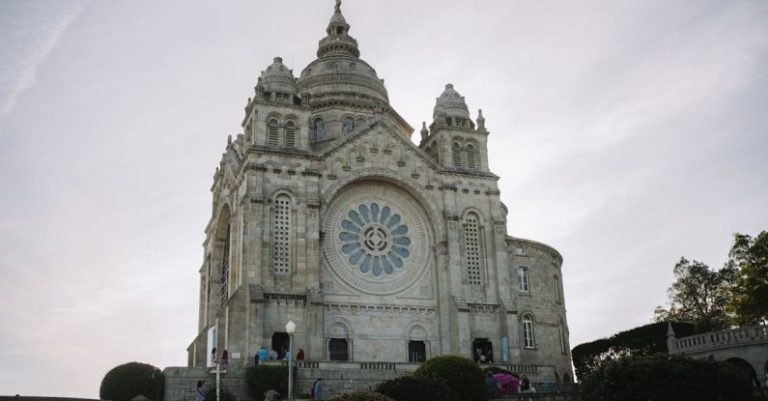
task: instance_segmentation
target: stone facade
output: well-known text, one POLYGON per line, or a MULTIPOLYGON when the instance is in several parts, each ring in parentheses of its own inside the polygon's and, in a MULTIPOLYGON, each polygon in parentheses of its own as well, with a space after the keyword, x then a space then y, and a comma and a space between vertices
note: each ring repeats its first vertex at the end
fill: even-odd
POLYGON ((496 363, 530 366, 538 381, 569 381, 572 375, 561 273, 562 257, 554 248, 537 242, 507 235, 506 206, 501 202, 497 176, 490 170, 487 149, 489 134, 481 111, 473 122, 464 99, 449 83, 437 100, 431 124, 422 124, 418 146, 410 139, 414 130, 389 104, 387 92, 375 70, 363 60, 338 3, 313 61, 296 78, 278 56, 262 74, 245 108, 242 133, 229 140, 214 177, 212 218, 206 228, 200 290, 199 331, 188 350, 190 368, 206 366, 212 346, 229 351, 231 366, 249 366, 260 347, 281 349, 286 346, 285 322, 295 321, 294 349, 302 348, 310 361, 414 362, 445 353, 475 358, 481 352, 496 363))

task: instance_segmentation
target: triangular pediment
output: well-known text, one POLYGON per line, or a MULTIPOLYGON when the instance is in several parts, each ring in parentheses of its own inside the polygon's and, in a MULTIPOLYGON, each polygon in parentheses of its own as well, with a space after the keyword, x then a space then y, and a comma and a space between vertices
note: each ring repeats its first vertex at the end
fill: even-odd
POLYGON ((441 168, 432 158, 427 155, 391 122, 387 116, 372 118, 345 138, 341 139, 321 153, 320 158, 327 160, 337 160, 341 157, 346 159, 350 153, 354 153, 359 157, 365 157, 363 152, 392 154, 395 161, 402 160, 419 160, 424 166, 436 171, 441 168))

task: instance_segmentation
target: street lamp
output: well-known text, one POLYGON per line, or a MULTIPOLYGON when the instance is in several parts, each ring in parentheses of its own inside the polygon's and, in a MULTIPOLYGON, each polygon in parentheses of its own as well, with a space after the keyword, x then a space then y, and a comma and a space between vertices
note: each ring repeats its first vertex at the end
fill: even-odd
POLYGON ((289 371, 288 386, 288 401, 293 401, 293 395, 292 364, 293 355, 292 350, 292 342, 293 334, 295 333, 296 325, 293 321, 288 321, 285 327, 287 332, 289 336, 288 364, 289 371))

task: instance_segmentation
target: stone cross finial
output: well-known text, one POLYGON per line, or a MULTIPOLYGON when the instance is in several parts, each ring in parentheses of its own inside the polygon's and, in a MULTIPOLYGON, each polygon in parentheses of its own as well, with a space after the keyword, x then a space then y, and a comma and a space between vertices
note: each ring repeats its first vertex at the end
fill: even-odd
POLYGON ((336 13, 340 13, 341 0, 336 0, 335 9, 335 11, 336 13))

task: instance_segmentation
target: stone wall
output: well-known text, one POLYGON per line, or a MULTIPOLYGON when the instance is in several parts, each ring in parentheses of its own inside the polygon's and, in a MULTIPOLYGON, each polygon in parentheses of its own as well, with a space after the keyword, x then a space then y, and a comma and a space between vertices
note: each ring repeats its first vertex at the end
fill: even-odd
MULTIPOLYGON (((164 401, 194 401, 195 395, 196 384, 198 380, 205 380, 205 385, 209 388, 215 388, 216 382, 216 376, 212 368, 167 367, 163 372, 165 379, 165 384, 164 401)), ((237 400, 248 400, 244 368, 231 368, 226 373, 221 375, 221 387, 235 396, 237 400)))

